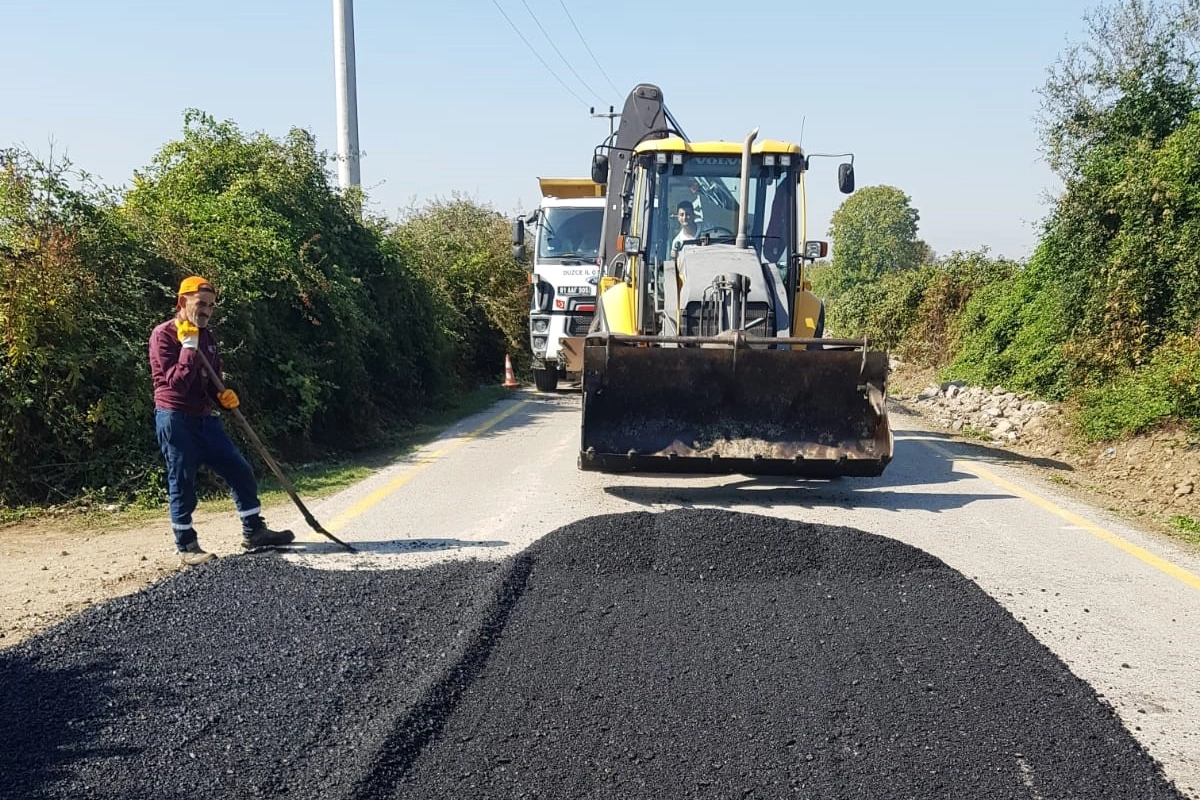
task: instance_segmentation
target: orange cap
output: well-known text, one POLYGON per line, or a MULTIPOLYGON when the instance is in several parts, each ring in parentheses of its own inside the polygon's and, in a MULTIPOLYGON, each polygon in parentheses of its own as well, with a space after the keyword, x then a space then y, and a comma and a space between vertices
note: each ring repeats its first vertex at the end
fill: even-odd
POLYGON ((180 296, 201 291, 207 291, 215 293, 215 289, 211 283, 206 279, 198 276, 191 276, 184 279, 181 283, 177 294, 180 296))

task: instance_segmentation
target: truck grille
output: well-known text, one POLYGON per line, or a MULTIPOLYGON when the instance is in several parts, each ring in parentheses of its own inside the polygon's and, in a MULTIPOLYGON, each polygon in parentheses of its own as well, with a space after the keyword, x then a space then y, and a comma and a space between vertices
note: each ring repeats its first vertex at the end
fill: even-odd
POLYGON ((581 336, 586 335, 590 326, 593 314, 572 314, 567 317, 565 328, 568 336, 581 336))

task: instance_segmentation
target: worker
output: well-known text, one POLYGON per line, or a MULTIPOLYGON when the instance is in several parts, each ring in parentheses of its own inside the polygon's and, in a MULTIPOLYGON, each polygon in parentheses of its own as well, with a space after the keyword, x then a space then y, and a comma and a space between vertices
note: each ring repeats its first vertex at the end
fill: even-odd
POLYGON ((154 328, 149 343, 157 437, 166 463, 170 517, 176 548, 185 567, 205 563, 216 556, 201 549, 191 516, 197 504, 196 477, 200 466, 205 464, 228 483, 243 529, 242 547, 250 549, 288 544, 295 538, 291 530, 272 531, 263 520, 253 469, 227 435, 216 407, 231 411, 239 406, 239 399, 231 389, 218 392, 213 378, 222 374, 216 339, 208 327, 216 310, 215 286, 200 276, 184 278, 178 289, 175 316, 154 328))
POLYGON ((697 239, 698 233, 693 206, 691 201, 684 200, 677 203, 676 220, 680 226, 680 230, 672 242, 671 249, 671 257, 675 259, 685 240, 697 239))

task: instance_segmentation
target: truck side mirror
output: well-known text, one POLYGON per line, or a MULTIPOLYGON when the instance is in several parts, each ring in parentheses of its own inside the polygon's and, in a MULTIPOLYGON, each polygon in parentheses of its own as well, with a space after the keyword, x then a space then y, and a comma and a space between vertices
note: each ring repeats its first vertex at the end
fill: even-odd
POLYGON ((525 234, 524 221, 520 217, 513 222, 512 231, 512 255, 515 261, 523 261, 525 258, 525 248, 524 244, 525 234))
POLYGON ((839 191, 844 194, 849 194, 853 192, 855 187, 854 171, 852 163, 843 163, 839 165, 838 176, 839 191))

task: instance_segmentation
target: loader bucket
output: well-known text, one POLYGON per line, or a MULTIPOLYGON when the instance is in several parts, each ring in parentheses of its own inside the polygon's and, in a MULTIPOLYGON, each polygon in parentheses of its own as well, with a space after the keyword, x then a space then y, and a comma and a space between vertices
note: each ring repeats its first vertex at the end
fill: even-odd
POLYGON ((803 343, 831 340, 783 340, 791 349, 776 349, 710 340, 592 335, 584 348, 583 411, 579 467, 584 470, 786 475, 814 478, 845 476, 871 477, 880 475, 893 456, 893 440, 885 407, 887 353, 869 351, 863 340, 837 340, 819 350, 808 350, 803 343))

